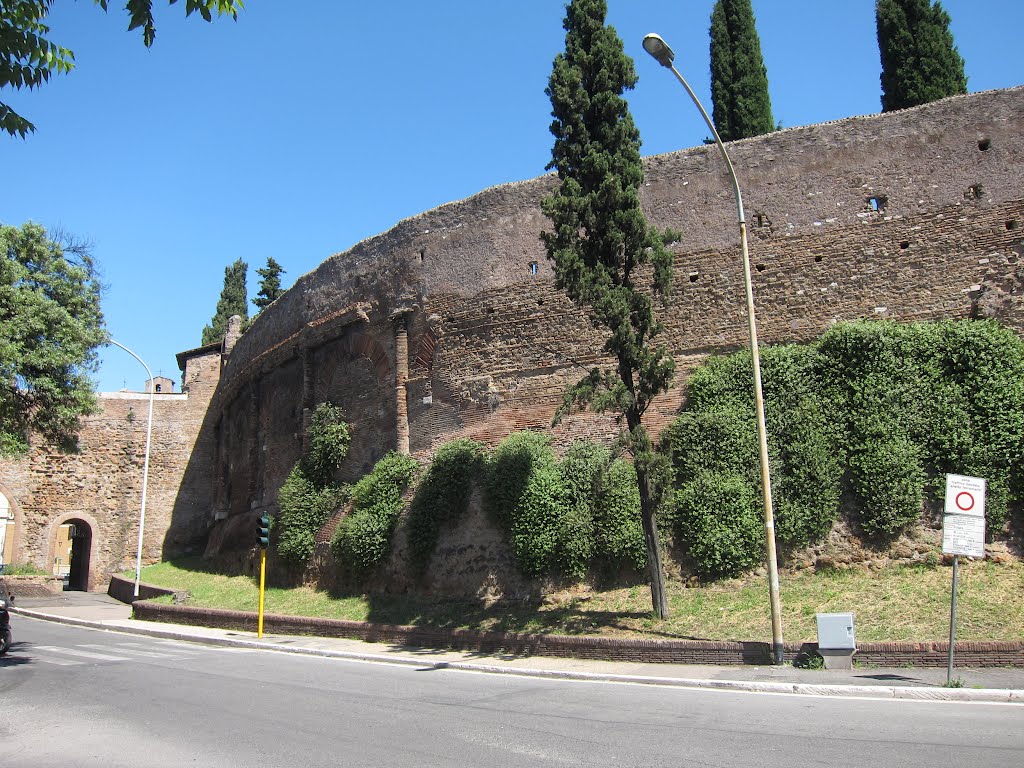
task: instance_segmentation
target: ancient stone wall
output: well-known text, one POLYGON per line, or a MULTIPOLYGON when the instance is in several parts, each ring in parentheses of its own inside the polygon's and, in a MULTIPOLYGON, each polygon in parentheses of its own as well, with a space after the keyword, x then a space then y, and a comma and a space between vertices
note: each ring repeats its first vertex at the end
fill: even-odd
MULTIPOLYGON (((600 361, 602 337, 556 287, 538 235, 547 224, 538 204, 557 184, 554 175, 493 188, 410 219, 331 258, 303 277, 259 317, 234 347, 212 407, 218 421, 219 515, 273 507, 279 482, 301 452, 302 425, 311 408, 325 399, 340 402, 354 425, 352 455, 342 474, 358 477, 395 443, 406 411, 411 451, 424 452, 455 436, 470 436, 492 444, 517 428, 547 428, 566 384, 600 361), (396 328, 408 329, 408 380, 403 383, 405 409, 396 406, 396 328)), ((837 320, 884 317, 904 321, 980 315, 995 317, 1024 332, 1020 261, 1024 229, 1024 88, 961 96, 905 111, 786 130, 728 144, 744 195, 760 338, 765 343, 811 340, 837 320)), ((679 407, 686 375, 709 354, 743 348, 748 339, 735 200, 718 149, 704 146, 647 159, 642 201, 651 223, 683 231, 675 245, 676 277, 672 300, 660 310, 679 373, 675 388, 655 402, 647 421, 657 431, 679 407)), ((552 434, 561 445, 582 434, 608 440, 618 431, 612 420, 587 414, 569 419, 552 434)))
MULTIPOLYGON (((493 444, 517 428, 547 429, 565 386, 601 360, 602 337, 556 287, 538 235, 547 224, 539 203, 558 183, 552 175, 494 188, 416 216, 321 263, 263 312, 232 347, 194 350, 178 356, 188 400, 157 398, 145 551, 148 560, 194 550, 204 540, 210 552, 250 547, 249 517, 276 507, 277 489, 303 451, 308 419, 318 402, 340 403, 353 427, 353 446, 338 479, 353 480, 407 439, 413 453, 427 454, 443 441, 465 435, 493 444)), ((763 343, 811 340, 837 320, 871 317, 912 320, 989 315, 1024 333, 1024 183, 1024 87, 959 97, 904 111, 787 130, 728 144, 744 195, 760 336, 763 343)), ((687 374, 710 354, 742 348, 748 341, 735 200, 716 147, 704 146, 647 159, 642 201, 651 223, 683 232, 674 250, 677 276, 671 301, 659 309, 679 374, 674 388, 657 400, 648 415, 649 428, 658 431, 680 406, 687 374)), ((64 457, 37 445, 25 460, 0 462, 0 487, 17 515, 18 547, 41 566, 51 560, 55 525, 74 518, 88 523, 94 534, 92 576, 124 565, 137 529, 144 399, 106 399, 102 413, 86 421, 80 454, 64 457)), ((581 435, 609 441, 619 429, 610 417, 573 415, 550 433, 560 446, 581 435)), ((453 535, 443 548, 454 558, 472 557, 473 542, 453 535)), ((461 573, 458 564, 439 562, 438 575, 461 573)))

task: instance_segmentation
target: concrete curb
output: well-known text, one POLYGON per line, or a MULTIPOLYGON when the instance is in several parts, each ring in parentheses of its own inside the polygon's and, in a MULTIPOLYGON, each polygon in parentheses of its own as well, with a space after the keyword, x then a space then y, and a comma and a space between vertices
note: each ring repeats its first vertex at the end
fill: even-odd
POLYGON ((1008 689, 969 689, 895 686, 825 685, 785 682, 755 682, 630 675, 511 667, 493 664, 457 661, 427 662, 417 658, 296 646, 283 646, 259 640, 210 636, 180 630, 143 626, 144 622, 129 624, 121 620, 97 621, 57 615, 21 608, 12 608, 12 612, 30 618, 82 627, 225 647, 234 647, 293 654, 416 667, 422 669, 451 670, 575 681, 621 683, 724 691, 853 698, 873 698, 926 701, 1024 704, 1024 690, 1008 689))

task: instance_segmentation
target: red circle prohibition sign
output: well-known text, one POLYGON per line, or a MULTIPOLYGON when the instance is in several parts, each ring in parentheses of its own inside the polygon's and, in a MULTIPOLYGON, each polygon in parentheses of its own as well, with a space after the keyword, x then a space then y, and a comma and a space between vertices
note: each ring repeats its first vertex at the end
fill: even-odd
POLYGON ((958 508, 964 511, 969 511, 975 506, 975 500, 972 494, 966 491, 962 491, 955 496, 955 503, 958 508))

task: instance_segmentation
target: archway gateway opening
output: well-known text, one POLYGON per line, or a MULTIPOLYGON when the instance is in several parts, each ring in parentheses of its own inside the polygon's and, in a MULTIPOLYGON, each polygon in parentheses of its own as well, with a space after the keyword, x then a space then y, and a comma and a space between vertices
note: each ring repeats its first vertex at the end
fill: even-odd
POLYGON ((13 562, 15 558, 14 545, 14 532, 15 520, 12 505, 6 496, 0 491, 0 566, 13 562))
POLYGON ((71 519, 58 526, 54 551, 53 574, 63 579, 65 591, 89 591, 89 570, 91 555, 92 534, 90 525, 82 519, 71 519))

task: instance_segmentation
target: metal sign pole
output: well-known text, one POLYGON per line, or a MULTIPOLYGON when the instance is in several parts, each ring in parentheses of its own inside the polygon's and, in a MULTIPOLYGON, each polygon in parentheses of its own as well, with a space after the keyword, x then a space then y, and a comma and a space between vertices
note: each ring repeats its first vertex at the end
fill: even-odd
POLYGON ((958 577, 958 557, 954 554, 953 561, 952 589, 948 655, 947 674, 947 685, 952 682, 954 659, 954 643, 956 612, 957 593, 958 577))
POLYGON ((984 478, 947 474, 943 523, 942 552, 953 556, 953 568, 947 674, 947 684, 951 684, 954 660, 956 607, 958 582, 958 555, 980 558, 985 558, 985 502, 986 482, 984 478))

